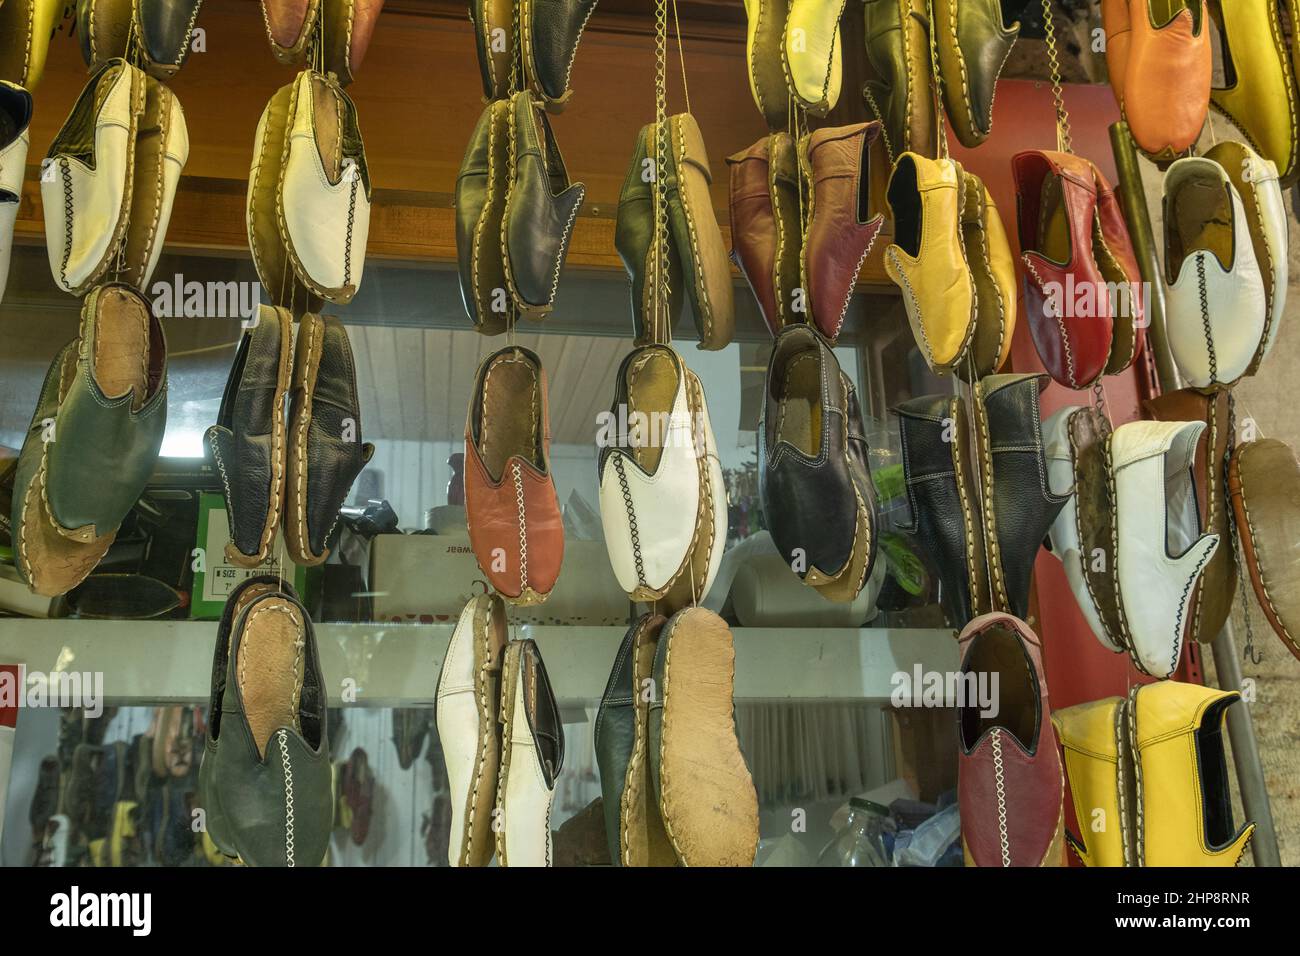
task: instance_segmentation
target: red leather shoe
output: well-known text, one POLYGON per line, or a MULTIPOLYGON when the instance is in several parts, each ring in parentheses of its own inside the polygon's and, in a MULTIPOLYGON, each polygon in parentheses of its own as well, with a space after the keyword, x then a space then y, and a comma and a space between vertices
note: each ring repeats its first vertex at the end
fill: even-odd
POLYGON ((781 320, 778 308, 775 276, 778 239, 778 228, 774 214, 769 186, 769 137, 764 137, 744 151, 727 157, 730 174, 730 220, 733 249, 732 258, 752 289, 768 328, 775 337, 781 331, 781 320))
POLYGON ((809 135, 805 154, 812 186, 811 211, 804 248, 804 279, 815 325, 832 343, 839 335, 860 270, 884 222, 882 213, 871 218, 868 199, 870 145, 880 133, 879 121, 842 127, 818 129, 809 135))
POLYGON ((1063 866, 1064 831, 1063 820, 1064 777, 1055 731, 1052 724, 1039 640, 1026 623, 1007 613, 993 613, 973 619, 959 636, 963 675, 972 674, 975 679, 957 685, 968 691, 967 700, 958 700, 958 796, 964 854, 967 866, 1063 866), (978 689, 977 700, 969 700, 969 692, 978 689))
POLYGON ((511 345, 488 356, 479 369, 465 432, 465 501, 471 546, 481 570, 504 599, 516 605, 533 605, 545 601, 559 576, 564 547, 562 519, 549 465, 549 422, 545 373, 535 352, 511 345))
POLYGON ((1078 389, 1090 386, 1105 373, 1114 333, 1112 317, 1114 313, 1104 276, 1094 256, 1093 241, 1095 219, 1098 209, 1098 186, 1092 163, 1078 156, 1054 151, 1032 150, 1019 153, 1012 160, 1017 192, 1019 234, 1024 266, 1025 311, 1034 344, 1047 372, 1059 384, 1078 389))

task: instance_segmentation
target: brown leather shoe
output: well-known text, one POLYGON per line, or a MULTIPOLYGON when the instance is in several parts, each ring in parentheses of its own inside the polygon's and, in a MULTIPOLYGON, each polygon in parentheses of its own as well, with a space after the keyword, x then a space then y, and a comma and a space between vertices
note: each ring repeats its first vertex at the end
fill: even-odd
POLYGON ((733 249, 731 257, 750 285, 768 327, 773 335, 780 333, 781 325, 776 290, 776 271, 778 232, 770 191, 769 137, 765 137, 746 150, 730 156, 726 160, 730 170, 730 219, 733 249))
POLYGON ((465 430, 465 500, 471 545, 481 570, 503 598, 516 605, 540 604, 549 596, 560 571, 564 546, 562 519, 549 465, 549 426, 546 379, 539 357, 528 349, 512 345, 490 355, 480 367, 465 430))
POLYGON ((842 127, 819 129, 808 135, 799 147, 812 184, 810 216, 802 255, 804 287, 808 294, 815 324, 833 343, 838 336, 861 268, 883 224, 883 214, 869 215, 869 149, 881 130, 879 121, 842 127))

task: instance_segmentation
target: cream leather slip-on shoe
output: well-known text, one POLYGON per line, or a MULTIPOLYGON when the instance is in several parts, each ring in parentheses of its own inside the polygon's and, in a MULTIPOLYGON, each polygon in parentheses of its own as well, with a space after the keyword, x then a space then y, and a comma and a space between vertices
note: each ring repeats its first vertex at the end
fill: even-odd
POLYGON ((564 761, 564 733, 558 706, 536 643, 529 639, 510 642, 505 649, 501 686, 500 716, 502 749, 493 826, 496 833, 496 850, 500 866, 553 866, 551 812, 556 782, 564 761))
POLYGON ((451 866, 487 866, 494 851, 493 806, 496 795, 501 743, 497 726, 503 652, 508 639, 504 604, 497 595, 476 595, 464 608, 451 639, 438 680, 435 719, 447 774, 451 806, 451 826, 448 847, 448 861, 451 866))
POLYGON ((1199 437, 1206 422, 1160 422, 1138 421, 1119 426, 1111 436, 1112 498, 1115 504, 1115 549, 1112 566, 1124 612, 1123 642, 1130 648, 1134 664, 1143 672, 1162 680, 1175 672, 1182 654, 1194 585, 1219 544, 1218 534, 1201 534, 1192 469, 1199 437))
POLYGON ((30 137, 28 129, 32 113, 32 96, 25 88, 12 83, 0 81, 0 304, 3 300, 9 270, 13 231, 20 204, 30 137))
POLYGON ((842 39, 839 21, 845 6, 845 0, 791 0, 785 25, 782 58, 790 94, 801 108, 815 116, 825 116, 838 103, 842 82, 842 39))

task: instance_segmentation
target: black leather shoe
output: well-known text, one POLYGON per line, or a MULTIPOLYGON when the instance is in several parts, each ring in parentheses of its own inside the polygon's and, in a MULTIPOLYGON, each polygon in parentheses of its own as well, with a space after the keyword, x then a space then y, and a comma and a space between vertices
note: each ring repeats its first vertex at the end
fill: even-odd
POLYGON ((290 585, 269 574, 248 579, 230 594, 218 630, 214 659, 207 736, 199 778, 199 799, 205 811, 208 835, 221 852, 252 866, 317 866, 325 856, 333 820, 333 791, 328 742, 326 695, 312 623, 290 585))
POLYGON ((257 324, 244 333, 222 399, 217 423, 206 431, 205 446, 223 483, 231 540, 226 550, 226 559, 242 567, 255 567, 269 556, 281 514, 286 473, 286 431, 284 411, 291 370, 291 319, 289 310, 261 305, 257 324))
POLYGON ((505 272, 516 307, 526 316, 538 318, 550 312, 576 217, 585 197, 585 185, 578 183, 571 184, 546 114, 538 110, 529 92, 515 93, 511 101, 511 167, 513 175, 506 203, 503 227, 506 251, 505 272))
POLYGON ((900 424, 903 461, 912 525, 902 530, 915 539, 931 573, 940 583, 939 597, 950 627, 959 630, 975 617, 989 610, 989 579, 984 549, 980 502, 967 450, 973 443, 965 403, 956 397, 939 395, 915 398, 895 408, 900 424))
POLYGON ((1047 466, 1040 424, 1039 391, 1048 376, 1037 374, 988 375, 976 384, 977 457, 984 497, 984 524, 994 596, 999 607, 1022 619, 1026 617, 1034 562, 1038 551, 1067 498, 1053 494, 1047 484, 1047 466))
POLYGON ((203 0, 137 0, 134 7, 135 35, 140 46, 144 67, 149 74, 159 79, 166 79, 178 71, 189 55, 194 30, 203 0))
POLYGON ((294 358, 284 522, 288 554, 296 564, 307 566, 324 563, 329 553, 327 543, 355 479, 374 454, 374 445, 362 442, 361 421, 354 362, 346 329, 340 319, 307 313, 300 322, 294 358))
POLYGON ((781 556, 802 579, 833 600, 852 601, 870 574, 875 556, 875 497, 866 458, 867 445, 856 391, 825 341, 810 325, 789 325, 777 338, 769 364, 760 439, 760 497, 768 528, 781 556))
POLYGON ((528 84, 549 110, 556 113, 562 110, 572 92, 569 85, 571 71, 582 33, 589 18, 595 9, 597 0, 519 0, 523 61, 528 84))

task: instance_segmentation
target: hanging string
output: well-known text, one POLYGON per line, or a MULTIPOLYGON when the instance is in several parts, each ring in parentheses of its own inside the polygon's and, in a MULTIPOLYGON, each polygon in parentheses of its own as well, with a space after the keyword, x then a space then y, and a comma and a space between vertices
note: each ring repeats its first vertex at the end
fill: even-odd
POLYGON ((653 184, 655 238, 652 256, 653 270, 652 282, 654 291, 651 321, 651 341, 660 344, 670 344, 672 336, 670 308, 671 288, 666 266, 668 259, 667 182, 665 174, 668 154, 668 133, 666 76, 667 68, 668 0, 656 0, 655 49, 656 62, 655 83, 654 159, 653 184))
POLYGON ((1062 76, 1056 38, 1055 22, 1051 0, 1042 0, 1046 43, 1048 51, 1056 116, 1057 138, 1057 148, 1060 152, 1073 153, 1072 138, 1068 113, 1064 100, 1062 76))
POLYGON ((685 108, 685 112, 690 113, 691 111, 682 37, 678 15, 676 0, 672 0, 672 11, 682 77, 682 84, 685 108))

